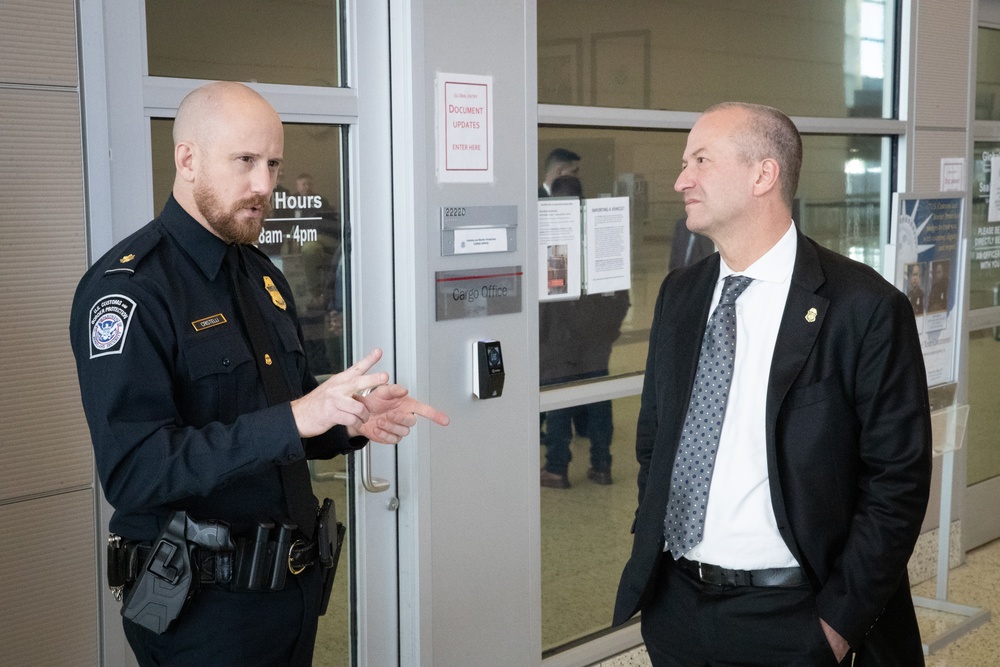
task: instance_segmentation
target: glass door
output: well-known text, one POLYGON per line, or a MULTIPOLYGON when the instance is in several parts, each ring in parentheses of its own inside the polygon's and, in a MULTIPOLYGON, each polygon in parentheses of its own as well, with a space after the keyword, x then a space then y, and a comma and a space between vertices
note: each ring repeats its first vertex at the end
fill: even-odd
POLYGON ((991 510, 1000 500, 1000 393, 996 392, 1000 358, 1000 220, 992 210, 990 191, 998 174, 1000 151, 1000 73, 996 65, 1000 47, 1000 30, 995 27, 980 27, 977 33, 977 55, 974 115, 974 136, 970 178, 971 204, 969 243, 969 309, 967 318, 968 390, 969 415, 966 436, 967 486, 963 527, 963 547, 970 549, 1000 537, 1000 517, 991 510))
MULTIPOLYGON (((83 31, 103 45, 104 59, 98 67, 84 57, 94 92, 106 86, 109 151, 106 214, 92 205, 92 220, 105 222, 91 233, 95 256, 155 216, 167 199, 174 179, 172 124, 179 103, 189 91, 212 79, 245 82, 264 95, 280 114, 285 128, 285 164, 272 198, 274 209, 256 244, 288 277, 299 312, 311 368, 320 380, 343 369, 376 345, 385 351, 378 368, 394 374, 392 273, 384 258, 391 257, 391 197, 387 67, 388 41, 386 9, 333 0, 305 3, 275 3, 268 0, 229 0, 217 3, 104 0, 100 26, 82 16, 83 31), (365 81, 368 97, 359 96, 357 82, 365 81), (358 147, 364 141, 364 161, 358 147), (351 52, 350 44, 366 53, 351 52)), ((315 665, 398 664, 398 626, 394 448, 376 445, 351 456, 310 464, 315 495, 334 499, 338 518, 348 529, 328 614, 320 620, 315 665)), ((104 611, 105 642, 112 642, 121 621, 113 605, 104 611)))

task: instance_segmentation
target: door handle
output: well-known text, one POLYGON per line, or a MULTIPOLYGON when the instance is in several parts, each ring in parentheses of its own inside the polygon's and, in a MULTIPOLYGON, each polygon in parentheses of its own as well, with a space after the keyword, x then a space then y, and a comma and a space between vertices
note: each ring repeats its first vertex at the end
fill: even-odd
MULTIPOLYGON (((370 493, 380 493, 389 489, 390 485, 389 481, 384 479, 373 477, 371 473, 372 468, 371 457, 371 441, 359 452, 361 461, 361 479, 363 487, 370 493)), ((368 387, 360 392, 361 396, 366 396, 373 391, 376 387, 368 387)))
POLYGON ((389 481, 380 478, 372 477, 371 472, 372 468, 370 448, 371 448, 371 442, 358 452, 361 459, 361 478, 362 484, 367 491, 371 493, 380 493, 389 489, 390 485, 389 481))

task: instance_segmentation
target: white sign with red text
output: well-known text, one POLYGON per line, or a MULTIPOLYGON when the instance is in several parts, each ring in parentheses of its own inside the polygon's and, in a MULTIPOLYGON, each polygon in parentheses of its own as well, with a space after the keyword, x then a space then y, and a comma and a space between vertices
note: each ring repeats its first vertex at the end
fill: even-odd
POLYGON ((494 181, 493 150, 493 101, 492 94, 493 82, 491 76, 438 73, 436 81, 437 109, 437 182, 490 182, 494 181))

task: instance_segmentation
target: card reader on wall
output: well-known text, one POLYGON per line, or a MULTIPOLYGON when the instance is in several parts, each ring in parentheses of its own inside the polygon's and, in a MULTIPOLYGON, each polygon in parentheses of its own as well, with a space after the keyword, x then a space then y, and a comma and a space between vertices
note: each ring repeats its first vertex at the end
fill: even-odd
POLYGON ((499 397, 502 393, 505 376, 500 342, 495 340, 484 340, 473 343, 473 396, 483 399, 499 397))

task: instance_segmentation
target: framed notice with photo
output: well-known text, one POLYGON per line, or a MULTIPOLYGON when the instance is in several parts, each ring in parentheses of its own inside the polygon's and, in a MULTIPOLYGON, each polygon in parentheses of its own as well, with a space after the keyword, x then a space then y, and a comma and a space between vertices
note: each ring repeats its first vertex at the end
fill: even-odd
POLYGON ((961 306, 960 297, 964 252, 962 224, 965 197, 961 192, 940 192, 926 194, 894 193, 892 231, 883 272, 910 300, 920 337, 929 387, 956 381, 957 324, 961 306))
POLYGON ((545 104, 579 105, 582 101, 582 39, 556 39, 540 41, 538 45, 538 103, 545 104))
POLYGON ((591 37, 591 99, 594 106, 646 109, 650 107, 650 30, 597 33, 591 37))

